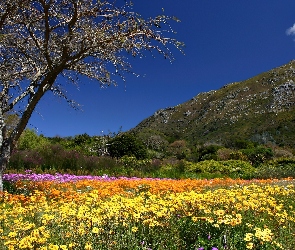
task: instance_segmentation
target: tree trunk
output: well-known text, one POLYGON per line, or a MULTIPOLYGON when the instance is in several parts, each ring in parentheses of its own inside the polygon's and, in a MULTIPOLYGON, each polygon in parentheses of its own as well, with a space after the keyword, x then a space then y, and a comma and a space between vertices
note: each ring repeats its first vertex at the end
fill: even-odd
MULTIPOLYGON (((11 155, 13 149, 20 136, 24 130, 36 106, 45 93, 45 92, 49 90, 54 83, 57 77, 62 70, 65 65, 61 65, 54 73, 47 75, 40 85, 37 92, 34 94, 33 98, 29 100, 29 103, 23 113, 16 127, 8 135, 5 120, 3 113, 3 107, 7 106, 2 104, 2 108, 0 101, 0 192, 4 191, 3 190, 3 174, 9 162, 11 155)), ((2 98, 2 103, 6 104, 8 103, 3 102, 4 98, 2 98)), ((1 102, 1 95, 0 100, 1 102)))
POLYGON ((1 165, 0 170, 0 193, 3 192, 3 169, 1 165))
POLYGON ((11 154, 10 147, 10 143, 7 141, 5 141, 1 148, 0 165, 0 192, 3 192, 3 174, 5 170, 7 167, 11 154))
POLYGON ((3 192, 3 174, 6 168, 10 158, 11 154, 11 140, 8 138, 7 137, 6 124, 3 116, 1 111, 0 109, 1 114, 0 112, 0 192, 3 192))
POLYGON ((4 166, 4 161, 5 163, 3 156, 2 150, 3 150, 4 139, 5 125, 6 127, 5 122, 2 112, 1 108, 0 111, 0 192, 3 192, 3 173, 6 166, 4 166))

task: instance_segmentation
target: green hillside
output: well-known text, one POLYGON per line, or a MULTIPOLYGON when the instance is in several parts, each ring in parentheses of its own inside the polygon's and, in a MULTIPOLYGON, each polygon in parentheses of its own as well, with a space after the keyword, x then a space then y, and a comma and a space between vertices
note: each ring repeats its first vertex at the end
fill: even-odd
POLYGON ((167 140, 170 142, 183 139, 191 143, 210 143, 228 145, 232 142, 238 140, 250 140, 262 144, 271 143, 280 146, 285 146, 294 147, 295 141, 295 61, 293 60, 284 65, 258 75, 245 81, 230 83, 221 88, 221 89, 199 94, 188 101, 179 105, 159 110, 136 126, 132 131, 146 140, 157 136, 158 140, 167 140))

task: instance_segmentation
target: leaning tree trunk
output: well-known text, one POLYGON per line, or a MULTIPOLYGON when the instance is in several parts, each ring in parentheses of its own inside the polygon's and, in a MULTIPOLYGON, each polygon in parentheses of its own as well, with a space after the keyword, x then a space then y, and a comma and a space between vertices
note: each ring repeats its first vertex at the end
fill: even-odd
POLYGON ((4 143, 2 143, 0 158, 0 192, 3 192, 3 174, 5 169, 6 169, 11 155, 10 144, 9 140, 4 140, 4 143))
POLYGON ((1 108, 0 110, 0 192, 4 191, 3 190, 3 173, 6 166, 4 166, 4 160, 2 152, 3 145, 4 141, 4 137, 3 133, 5 130, 5 123, 4 119, 1 108))
MULTIPOLYGON (((57 77, 64 67, 65 61, 63 65, 62 63, 53 73, 47 75, 43 81, 41 82, 39 87, 33 97, 29 99, 29 103, 25 109, 16 127, 8 135, 7 128, 4 117, 3 112, 1 108, 1 101, 0 103, 0 192, 3 191, 3 174, 9 162, 11 155, 12 150, 14 149, 15 145, 26 126, 36 106, 45 93, 46 91, 50 90, 55 81, 57 77)), ((20 96, 20 100, 24 97, 20 96)), ((0 99, 1 100, 1 95, 0 99)))
POLYGON ((3 175, 4 171, 6 168, 11 155, 10 146, 11 142, 10 141, 7 137, 6 130, 6 126, 4 118, 2 114, 0 114, 0 192, 3 192, 3 175))

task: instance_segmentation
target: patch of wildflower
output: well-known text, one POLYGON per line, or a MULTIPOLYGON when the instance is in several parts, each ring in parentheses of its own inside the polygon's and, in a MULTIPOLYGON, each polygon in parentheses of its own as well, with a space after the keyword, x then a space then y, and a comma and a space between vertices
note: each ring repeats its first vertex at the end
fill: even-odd
POLYGON ((282 246, 288 249, 295 244, 294 236, 295 224, 294 199, 295 189, 292 181, 272 180, 259 181, 223 180, 180 180, 125 178, 109 179, 84 179, 72 181, 48 180, 39 181, 25 180, 15 180, 18 187, 24 188, 24 184, 30 188, 30 195, 2 193, 0 207, 3 212, 0 216, 0 222, 3 227, 1 234, 5 249, 126 249, 126 245, 131 249, 230 249, 234 247, 238 249, 257 249, 263 247, 267 249, 278 249, 282 246))

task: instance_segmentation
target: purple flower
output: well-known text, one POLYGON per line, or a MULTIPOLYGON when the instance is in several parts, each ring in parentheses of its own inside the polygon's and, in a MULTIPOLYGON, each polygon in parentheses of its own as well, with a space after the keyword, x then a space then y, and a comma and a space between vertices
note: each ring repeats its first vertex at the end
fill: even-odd
POLYGON ((218 250, 218 248, 214 247, 212 247, 212 250, 218 250))
MULTIPOLYGON (((82 180, 91 180, 110 181, 119 179, 130 180, 139 180, 142 178, 134 177, 109 177, 109 176, 105 174, 101 176, 79 176, 67 174, 63 174, 57 173, 53 175, 51 174, 38 174, 34 173, 30 170, 25 170, 26 174, 4 174, 2 179, 6 181, 10 181, 14 182, 19 180, 36 181, 45 181, 66 182, 70 182, 82 180)), ((160 180, 160 178, 144 178, 142 179, 153 180, 160 180)))
POLYGON ((201 247, 196 250, 205 250, 203 249, 205 248, 201 247))

